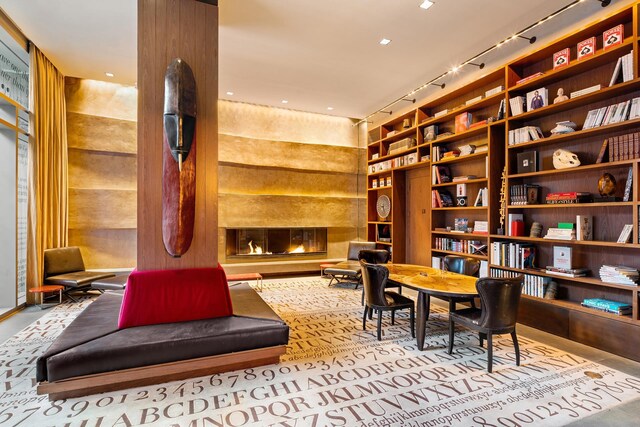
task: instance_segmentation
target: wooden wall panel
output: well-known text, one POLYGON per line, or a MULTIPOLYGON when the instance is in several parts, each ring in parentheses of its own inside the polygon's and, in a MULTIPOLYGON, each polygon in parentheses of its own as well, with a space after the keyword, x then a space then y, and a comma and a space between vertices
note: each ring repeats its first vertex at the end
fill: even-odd
POLYGON ((136 122, 105 117, 69 112, 67 115, 67 122, 68 144, 69 148, 73 148, 98 151, 136 154, 136 136, 137 128, 136 122))
MULTIPOLYGON (((137 186, 137 160, 135 155, 124 155, 116 153, 90 151, 71 149, 68 156, 69 160, 68 174, 69 184, 69 188, 96 189, 109 189, 136 190, 137 186)), ((135 209, 135 205, 128 208, 135 209)))
POLYGON ((69 229, 119 229, 123 228, 136 229, 136 216, 135 208, 136 196, 136 191, 128 190, 86 189, 71 189, 69 191, 69 229), (122 208, 127 206, 132 208, 122 208))
POLYGON ((88 229, 71 229, 69 232, 69 240, 72 241, 74 246, 80 246, 86 269, 104 269, 131 268, 135 267, 137 240, 137 232, 135 228, 131 229, 107 229, 92 228, 88 229))

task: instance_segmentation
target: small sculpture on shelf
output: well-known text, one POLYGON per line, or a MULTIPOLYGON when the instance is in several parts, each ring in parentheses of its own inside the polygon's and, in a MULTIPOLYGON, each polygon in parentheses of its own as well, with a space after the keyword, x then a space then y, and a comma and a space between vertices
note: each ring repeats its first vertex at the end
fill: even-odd
POLYGON ((554 104, 565 101, 569 99, 564 93, 564 89, 563 88, 559 88, 557 92, 557 96, 554 100, 553 102, 554 104))
POLYGON ((567 150, 563 149, 559 149, 554 152, 553 157, 553 165, 555 169, 564 169, 576 167, 580 165, 581 163, 577 155, 567 150))
POLYGON ((530 237, 537 238, 541 237, 542 227, 542 225, 538 222, 533 222, 531 226, 530 233, 530 237))
POLYGON ((599 178, 598 183, 598 188, 599 194, 603 197, 609 197, 614 196, 616 188, 616 179, 609 173, 604 173, 602 177, 599 178))

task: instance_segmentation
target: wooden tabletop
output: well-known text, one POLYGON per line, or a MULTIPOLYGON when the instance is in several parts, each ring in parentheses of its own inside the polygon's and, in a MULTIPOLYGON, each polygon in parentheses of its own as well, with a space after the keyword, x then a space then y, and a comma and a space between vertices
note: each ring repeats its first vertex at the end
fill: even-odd
POLYGON ((432 295, 448 297, 472 297, 478 295, 475 285, 477 278, 473 277, 422 266, 403 264, 391 264, 386 264, 390 273, 389 280, 420 292, 425 292, 432 295))

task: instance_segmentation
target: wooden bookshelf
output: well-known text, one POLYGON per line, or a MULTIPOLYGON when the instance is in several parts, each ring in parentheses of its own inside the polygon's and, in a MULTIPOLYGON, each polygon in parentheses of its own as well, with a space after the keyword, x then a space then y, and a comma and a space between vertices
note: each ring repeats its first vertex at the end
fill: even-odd
POLYGON ((375 242, 377 222, 375 202, 381 193, 392 197, 392 243, 378 242, 380 246, 391 247, 394 261, 430 265, 432 256, 461 255, 487 262, 487 267, 552 278, 560 286, 559 298, 555 300, 524 296, 521 302, 520 322, 573 340, 640 361, 640 287, 601 282, 598 271, 602 264, 626 265, 640 269, 640 158, 630 158, 595 163, 604 140, 640 131, 640 118, 583 129, 588 111, 640 97, 638 48, 640 37, 640 2, 614 10, 596 21, 543 46, 532 45, 533 51, 448 92, 369 131, 368 166, 415 152, 418 162, 396 166, 386 171, 369 171, 368 192, 369 239, 375 242), (536 250, 537 267, 551 266, 554 246, 572 246, 576 266, 590 268, 591 276, 571 278, 547 273, 543 270, 525 270, 493 265, 491 246, 496 242, 533 244, 536 250), (506 204, 506 213, 524 214, 525 237, 496 234, 500 224, 500 192, 503 166, 506 170, 506 185, 539 184, 541 189, 539 204, 529 205, 506 204), (630 201, 552 205, 544 204, 546 194, 553 192, 582 191, 597 195, 597 179, 607 171, 617 179, 616 196, 622 198, 629 168, 633 178, 630 201), (575 222, 577 215, 592 215, 594 240, 553 240, 528 236, 533 221, 543 224, 542 236, 559 222, 575 222), (489 257, 435 249, 435 238, 487 241, 489 257), (510 115, 509 99, 543 88, 548 90, 547 105, 515 116, 510 115), (627 302, 633 306, 633 314, 625 316, 604 313, 581 306, 582 299, 595 297, 627 302), (431 207, 431 190, 450 191, 455 205, 456 184, 467 184, 467 206, 431 207), (467 145, 487 144, 488 151, 432 162, 434 146, 447 151, 467 145), (618 59, 633 50, 633 79, 609 84, 618 59), (470 227, 477 221, 488 221, 490 235, 442 231, 448 226, 453 228, 455 218, 467 218, 470 227), (525 126, 539 127, 545 138, 509 146, 508 132, 525 126), (572 169, 555 169, 552 164, 553 153, 559 147, 578 154, 582 165, 572 169), (453 176, 474 175, 479 177, 460 182, 435 183, 432 179, 432 166, 447 166, 453 176), (624 26, 624 42, 606 50, 602 46, 602 32, 619 24, 624 26), (538 154, 538 169, 533 172, 517 172, 517 154, 535 150, 538 154), (593 36, 597 37, 596 54, 577 61, 576 43, 593 36), (489 119, 487 123, 455 133, 455 117, 464 112, 472 113, 472 124, 489 119), (600 90, 553 104, 559 87, 567 94, 599 84, 600 90), (570 47, 570 64, 555 71, 552 66, 553 53, 570 47), (389 155, 389 144, 407 137, 415 138, 417 146, 389 155), (577 126, 574 132, 556 135, 550 133, 557 121, 573 121, 577 126), (616 243, 623 224, 634 224, 631 243, 616 243), (487 187, 489 206, 473 206, 478 190, 487 187), (392 177, 392 187, 371 188, 372 179, 392 177), (425 140, 425 129, 438 125, 438 134, 451 133, 432 140, 425 140), (500 101, 505 101, 505 117, 497 117, 500 101), (519 84, 519 80, 539 72, 543 75, 519 84), (486 91, 497 89, 487 97, 486 91))

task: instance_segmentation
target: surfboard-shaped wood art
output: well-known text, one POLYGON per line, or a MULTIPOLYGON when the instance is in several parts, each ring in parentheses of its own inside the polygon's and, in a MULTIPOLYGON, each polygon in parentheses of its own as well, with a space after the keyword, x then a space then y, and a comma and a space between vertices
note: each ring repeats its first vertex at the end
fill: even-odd
POLYGON ((189 65, 180 58, 175 58, 166 70, 165 77, 163 132, 163 173, 162 224, 163 240, 166 251, 173 257, 180 257, 188 251, 193 238, 195 214, 196 146, 196 87, 193 73, 189 65))

